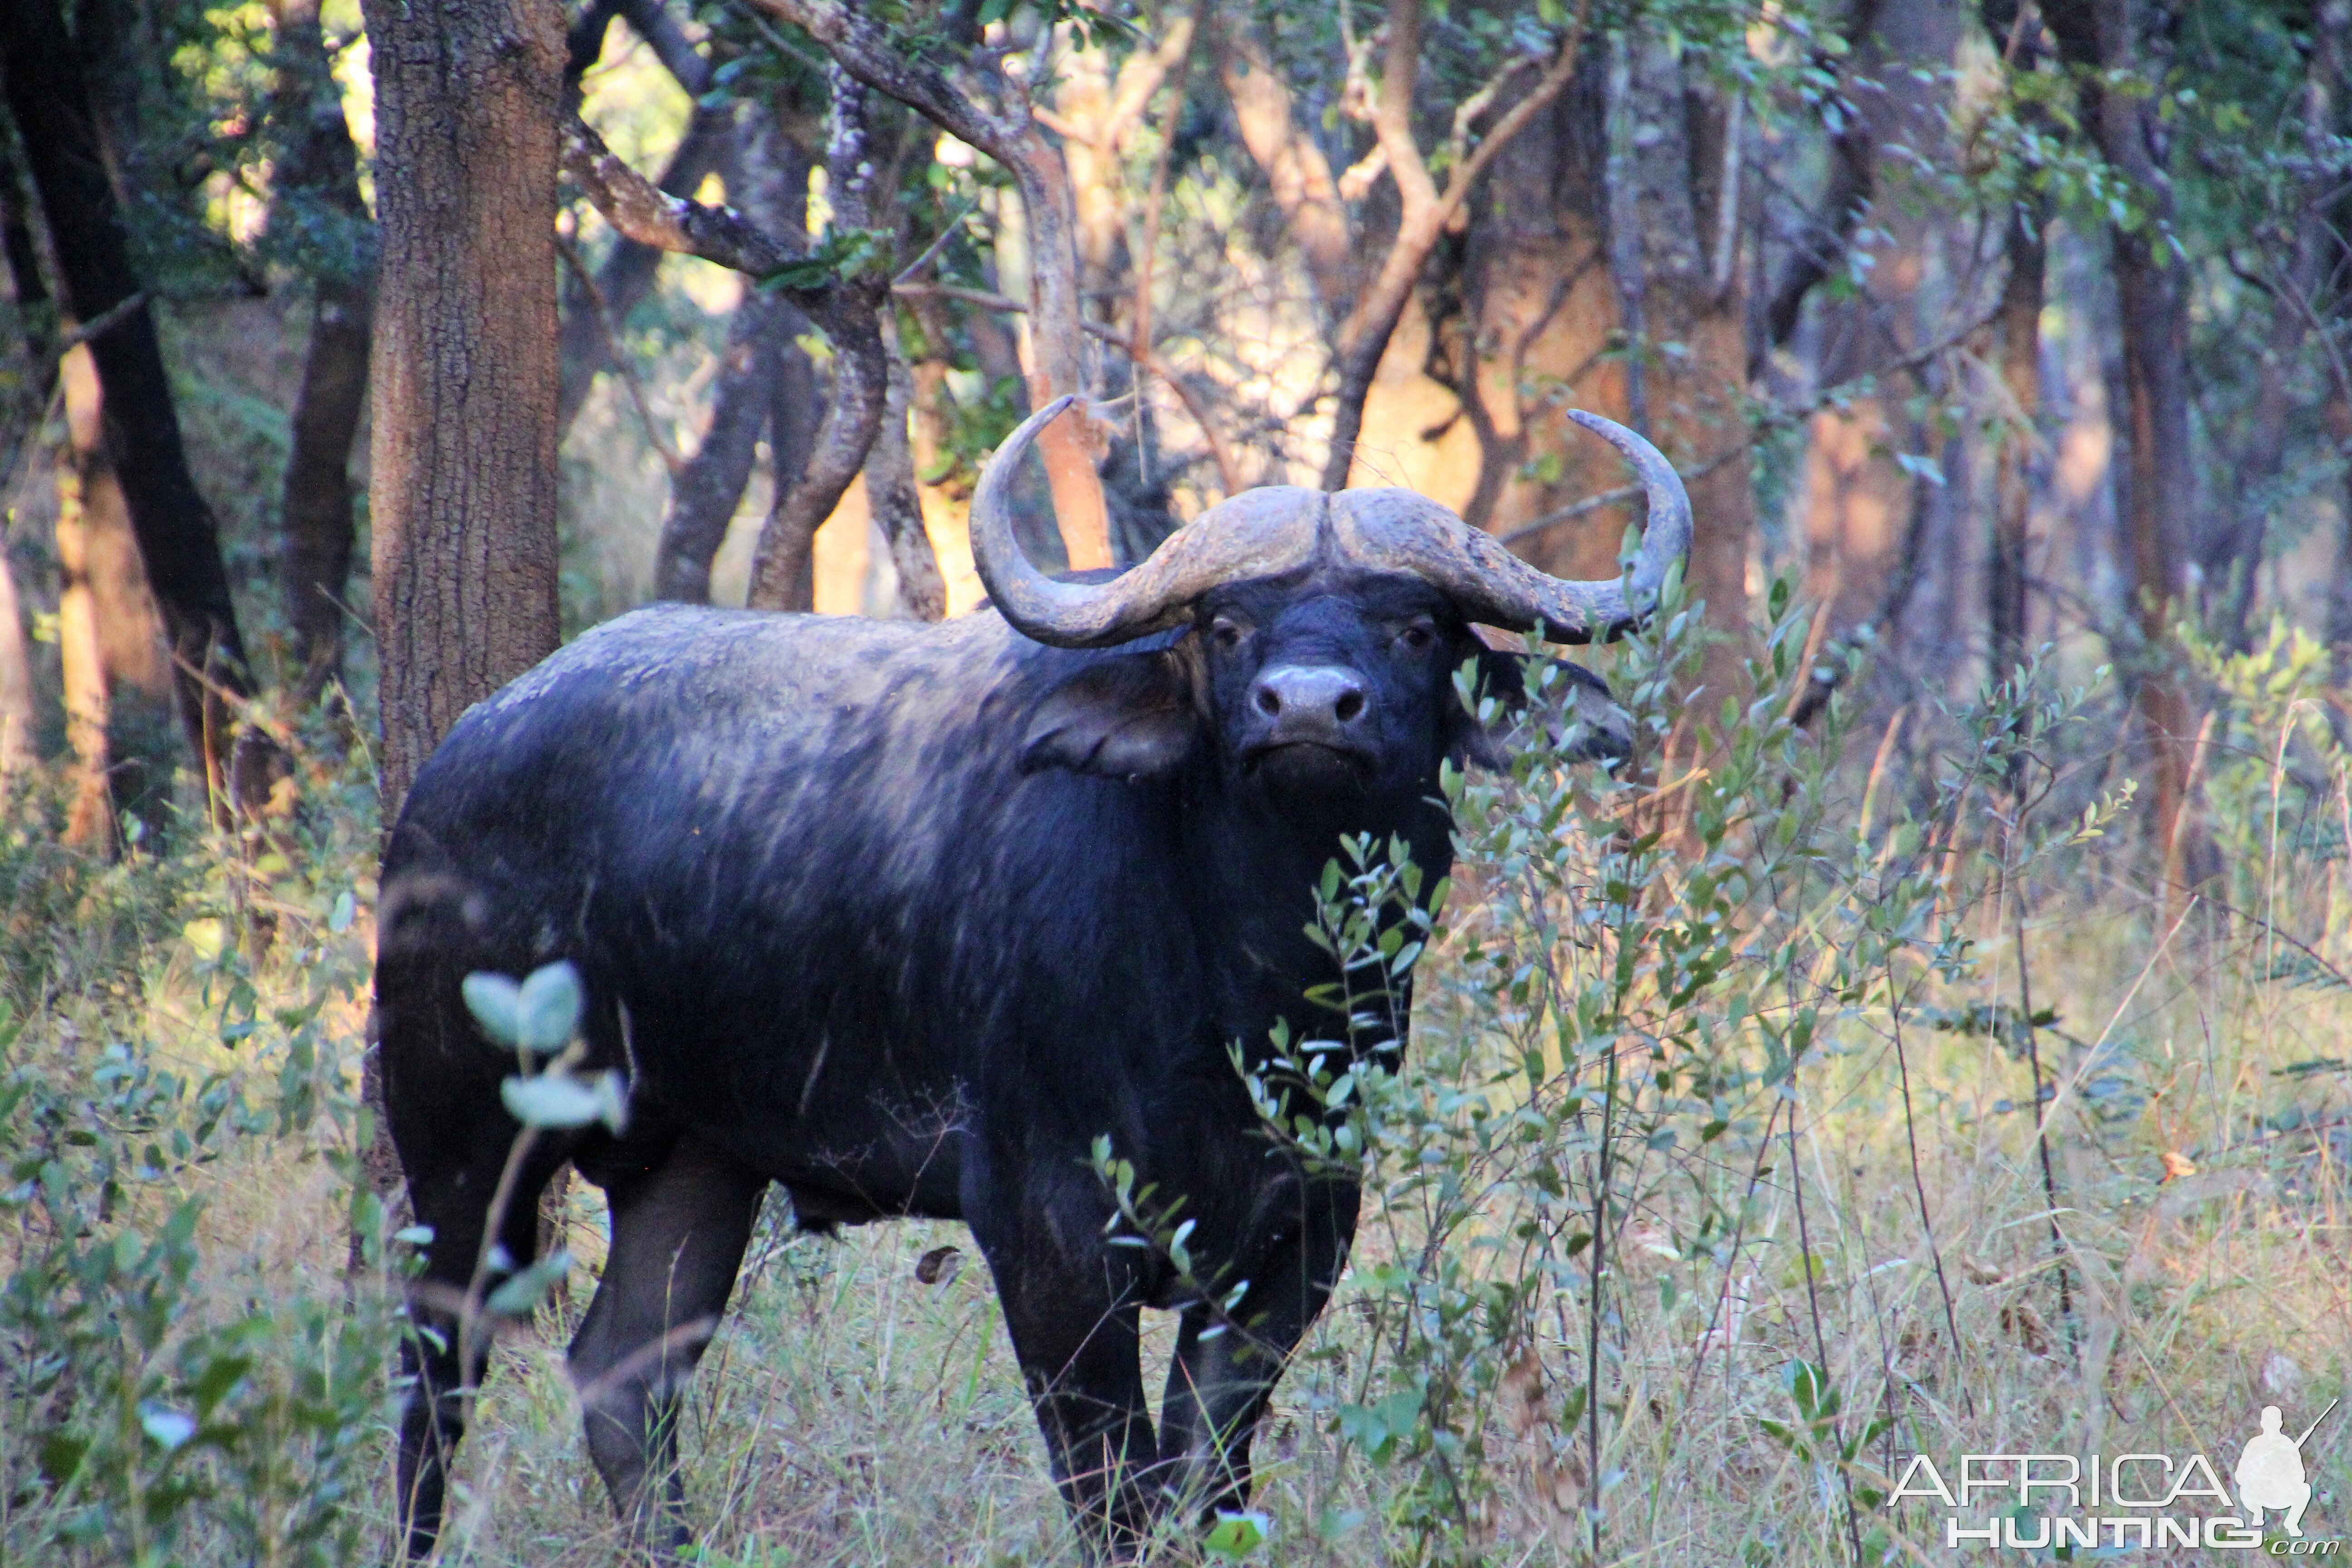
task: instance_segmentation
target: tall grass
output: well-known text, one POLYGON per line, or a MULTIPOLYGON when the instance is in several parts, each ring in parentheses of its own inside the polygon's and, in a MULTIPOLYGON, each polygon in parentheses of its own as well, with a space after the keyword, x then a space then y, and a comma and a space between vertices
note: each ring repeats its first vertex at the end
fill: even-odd
MULTIPOLYGON (((1257 1444, 1265 1544, 1167 1542, 1171 1558, 1238 1552, 1273 1563, 1826 1563, 1942 1560, 1942 1510, 1884 1500, 1906 1455, 2019 1452, 2235 1454, 2269 1403, 2297 1430, 2345 1387, 2352 1325, 2347 1293, 2347 759, 2327 725, 2323 659, 2284 632, 2252 656, 2203 659, 2219 715, 2205 745, 2201 805, 2222 869, 2196 890, 2168 889, 2117 742, 2122 708, 2104 672, 2035 668, 1966 703, 1786 723, 1806 680, 1805 618, 1780 594, 1744 690, 1700 704, 1719 744, 1694 748, 1695 712, 1669 700, 1697 635, 1678 620, 1618 653, 1610 675, 1643 725, 1643 754, 1617 778, 1562 764, 1566 738, 1531 719, 1510 775, 1452 781, 1465 852, 1443 914, 1413 931, 1407 874, 1362 845, 1327 885, 1325 938, 1354 961, 1349 992, 1260 1084, 1273 1136, 1368 1184, 1371 1200, 1349 1276, 1294 1364, 1257 1444), (1423 942, 1410 1052, 1358 1049, 1349 1022, 1380 1016, 1409 941, 1423 942)), ((45 795, 13 801, 0 842, 0 1556, 28 1562, 343 1562, 388 1550, 390 1368, 402 1249, 357 1173, 373 827, 362 764, 313 770, 276 839, 247 845, 160 830, 111 866, 58 848, 45 795)), ((777 1204, 763 1222, 731 1314, 696 1380, 684 1447, 704 1560, 741 1564, 1077 1563, 988 1285, 960 1226, 906 1223, 822 1240, 793 1232, 777 1204)), ((456 1478, 443 1559, 488 1564, 609 1562, 623 1545, 583 1448, 562 1356, 602 1256, 595 1194, 574 1187, 565 1218, 575 1276, 500 1346, 456 1478)), ((2343 1444, 2333 1422, 2312 1440, 2314 1535, 2352 1530, 2343 1444)))

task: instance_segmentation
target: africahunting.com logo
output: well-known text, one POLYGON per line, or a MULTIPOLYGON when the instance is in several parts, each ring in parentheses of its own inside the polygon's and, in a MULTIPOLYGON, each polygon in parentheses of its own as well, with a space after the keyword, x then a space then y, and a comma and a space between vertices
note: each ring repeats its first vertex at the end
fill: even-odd
POLYGON ((1946 1510, 1944 1544, 1949 1549, 2126 1551, 2174 1549, 2264 1550, 2266 1519, 2276 1532, 2265 1550, 2281 1556, 2346 1556, 2344 1538, 2305 1535, 2305 1513, 2315 1499, 2305 1446, 2336 1406, 2333 1401, 2298 1436, 2286 1434, 2280 1406, 2265 1406, 2231 1470, 2229 1488, 2204 1454, 2126 1453, 2110 1458, 2044 1453, 1965 1454, 1948 1470, 1925 1453, 1910 1458, 1887 1501, 1890 1506, 1906 1499, 1940 1504, 1946 1510))

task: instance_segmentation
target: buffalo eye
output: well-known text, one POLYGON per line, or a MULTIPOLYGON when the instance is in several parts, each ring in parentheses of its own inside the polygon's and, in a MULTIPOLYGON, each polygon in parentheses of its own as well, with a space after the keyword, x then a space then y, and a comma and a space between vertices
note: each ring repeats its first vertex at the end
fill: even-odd
POLYGON ((1210 634, 1213 645, 1221 651, 1229 652, 1239 647, 1244 634, 1241 627, 1232 620, 1220 616, 1213 623, 1210 634))
POLYGON ((1410 652, 1417 654, 1427 651, 1436 641, 1436 632, 1433 623, 1423 617, 1407 624, 1397 635, 1397 642, 1410 652))

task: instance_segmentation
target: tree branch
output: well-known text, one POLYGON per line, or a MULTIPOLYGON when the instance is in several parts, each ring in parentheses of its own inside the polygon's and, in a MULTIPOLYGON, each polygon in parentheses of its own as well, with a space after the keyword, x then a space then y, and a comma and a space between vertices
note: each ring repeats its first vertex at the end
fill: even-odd
MULTIPOLYGON (((803 28, 856 80, 905 103, 1006 168, 1015 178, 1027 216, 1032 253, 1033 331, 1035 356, 1029 394, 1036 407, 1064 395, 1086 395, 1080 301, 1071 195, 1066 169, 1036 124, 1025 88, 1000 70, 989 73, 1004 107, 994 112, 982 106, 982 77, 973 71, 970 84, 959 83, 909 50, 887 30, 838 0, 754 0, 761 9, 803 28)), ((1055 421, 1037 439, 1070 566, 1084 569, 1112 564, 1107 507, 1096 465, 1108 445, 1107 432, 1080 404, 1078 418, 1055 421)))
POLYGON ((715 206, 665 193, 610 151, 594 130, 575 115, 563 131, 562 156, 563 169, 604 219, 623 237, 659 250, 696 256, 761 280, 803 257, 795 248, 762 230, 731 207, 715 206))
MULTIPOLYGON (((1368 112, 1402 198, 1403 209, 1397 234, 1371 285, 1360 296, 1339 336, 1339 386, 1331 444, 1320 481, 1326 491, 1345 487, 1371 381, 1431 250, 1486 167, 1514 136, 1565 89, 1576 70, 1591 1, 1584 0, 1538 81, 1500 120, 1474 150, 1462 153, 1474 104, 1491 99, 1526 62, 1516 59, 1462 107, 1453 129, 1454 162, 1443 194, 1437 192, 1410 132, 1411 88, 1418 59, 1419 0, 1392 0, 1389 27, 1390 62, 1377 102, 1368 112)), ((1361 98, 1360 75, 1350 90, 1361 98)))

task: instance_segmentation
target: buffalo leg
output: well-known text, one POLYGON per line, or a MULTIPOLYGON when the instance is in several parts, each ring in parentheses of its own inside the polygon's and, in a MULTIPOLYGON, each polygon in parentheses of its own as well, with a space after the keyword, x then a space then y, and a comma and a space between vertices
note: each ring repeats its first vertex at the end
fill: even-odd
POLYGON ((583 1405, 588 1447, 622 1521, 656 1552, 671 1552, 688 1540, 677 1452, 677 1398, 726 1307, 767 1184, 689 1141, 681 1141, 654 1171, 610 1185, 611 1244, 602 1282, 570 1350, 570 1369, 583 1405))
POLYGON ((1012 1342, 1046 1443, 1055 1479, 1087 1541, 1090 1555, 1126 1561, 1136 1555, 1153 1512, 1146 1482, 1158 1454, 1140 1370, 1139 1310, 1129 1265, 1121 1258, 1055 1258, 1051 1267, 1040 1267, 1040 1236, 1030 1234, 1028 1247, 1009 1247, 977 1234, 997 1281, 1012 1342))
MULTIPOLYGON (((402 1372, 410 1384, 401 1425, 397 1465, 397 1502, 408 1557, 418 1560, 431 1552, 440 1531, 448 1466, 464 1435, 471 1396, 487 1370, 491 1326, 478 1316, 469 1325, 465 1314, 490 1216, 484 1206, 498 1183, 512 1143, 486 1135, 477 1141, 469 1157, 445 1166, 430 1156, 446 1152, 445 1146, 404 1156, 412 1206, 418 1220, 432 1229, 425 1271, 409 1289, 412 1329, 401 1345, 402 1372)), ((527 1266, 536 1253, 538 1195, 565 1157, 554 1147, 541 1147, 528 1159, 499 1221, 498 1240, 510 1269, 527 1266)), ((486 1286, 504 1276, 494 1270, 486 1286)), ((395 1119, 394 1135, 406 1131, 395 1119)))
POLYGON ((1279 1239, 1253 1250, 1250 1288, 1221 1333, 1207 1306, 1197 1304, 1184 1310, 1162 1405, 1160 1455, 1165 1485, 1172 1498, 1206 1514, 1246 1505, 1251 1485, 1250 1450, 1255 1432, 1293 1350, 1327 1301, 1346 1259, 1358 1212, 1354 1190, 1316 1184, 1278 1227, 1279 1239))

